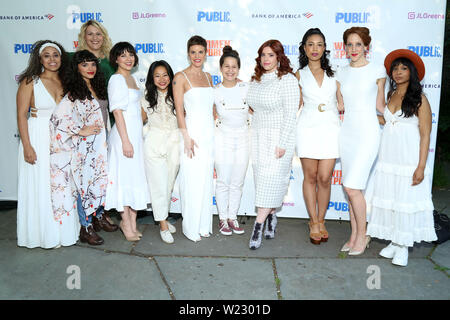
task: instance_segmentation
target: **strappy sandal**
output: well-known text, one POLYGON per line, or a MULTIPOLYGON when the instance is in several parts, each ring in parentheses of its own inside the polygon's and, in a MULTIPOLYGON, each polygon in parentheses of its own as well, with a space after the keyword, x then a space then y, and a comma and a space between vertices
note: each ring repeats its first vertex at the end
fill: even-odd
POLYGON ((310 233, 309 235, 311 243, 315 244, 316 245, 320 245, 322 239, 321 238, 321 233, 315 233, 311 232, 311 227, 320 223, 316 222, 317 223, 312 223, 310 220, 309 225, 310 233))
POLYGON ((319 226, 320 227, 318 228, 323 227, 324 230, 321 230, 320 233, 321 238, 321 242, 327 242, 329 238, 329 236, 328 232, 325 227, 324 222, 325 224, 324 220, 318 222, 319 226))

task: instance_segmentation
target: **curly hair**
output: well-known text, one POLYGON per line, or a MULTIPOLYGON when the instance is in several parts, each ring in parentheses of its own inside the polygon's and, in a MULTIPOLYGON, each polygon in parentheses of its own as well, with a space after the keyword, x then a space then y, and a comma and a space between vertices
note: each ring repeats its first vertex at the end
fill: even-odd
POLYGON ((89 49, 88 48, 85 38, 86 31, 89 26, 92 26, 99 29, 101 32, 103 36, 103 42, 101 47, 101 51, 105 58, 109 59, 109 53, 112 47, 112 42, 106 29, 103 25, 98 22, 94 20, 89 20, 83 24, 80 29, 80 31, 78 35, 78 44, 77 51, 85 50, 89 49))
POLYGON ((154 82, 154 73, 156 68, 160 66, 164 67, 167 71, 170 81, 165 99, 166 103, 172 106, 172 112, 175 116, 175 111, 172 82, 174 77, 173 70, 167 62, 163 60, 159 60, 161 61, 156 61, 152 63, 148 71, 146 83, 145 82, 146 92, 145 98, 149 103, 149 110, 150 108, 153 112, 157 106, 158 92, 157 88, 154 82))
POLYGON ((68 98, 73 102, 76 100, 93 100, 93 97, 86 83, 78 69, 78 64, 85 62, 95 62, 96 68, 96 72, 95 77, 89 81, 95 93, 99 99, 106 100, 107 98, 107 91, 104 76, 100 69, 98 59, 94 54, 87 50, 76 51, 72 58, 70 72, 71 76, 66 77, 66 81, 63 82, 64 95, 68 94, 68 98))
POLYGON ((323 54, 320 59, 321 67, 326 73, 328 77, 334 77, 334 72, 331 68, 328 57, 331 51, 326 50, 326 43, 324 35, 319 28, 311 28, 305 33, 301 42, 300 41, 299 50, 300 54, 299 55, 299 70, 303 68, 308 65, 309 61, 304 48, 309 37, 313 35, 318 35, 322 37, 324 44, 325 50, 323 54))
POLYGON ((39 51, 42 46, 47 43, 51 43, 57 45, 61 52, 61 65, 58 72, 59 79, 63 82, 67 75, 67 71, 70 67, 69 62, 69 58, 67 54, 62 45, 55 41, 47 40, 39 40, 32 45, 33 49, 30 55, 27 68, 19 75, 18 79, 18 83, 22 82, 25 78, 27 84, 37 77, 39 77, 43 71, 43 66, 40 60, 40 56, 39 51))
POLYGON ((277 57, 277 61, 279 62, 279 66, 277 69, 277 75, 279 79, 284 75, 289 73, 293 74, 292 69, 289 58, 285 55, 283 46, 280 41, 276 40, 269 40, 264 42, 258 50, 258 56, 259 57, 255 58, 256 63, 254 75, 252 76, 251 81, 255 80, 258 82, 260 81, 262 76, 265 72, 265 69, 261 65, 261 58, 262 52, 265 47, 269 47, 273 50, 277 57))
POLYGON ((420 83, 416 67, 414 65, 408 58, 400 57, 393 61, 391 65, 389 74, 390 80, 390 88, 387 96, 389 100, 392 95, 397 88, 396 84, 392 77, 393 69, 397 66, 401 64, 405 66, 409 69, 410 73, 409 84, 401 105, 402 115, 407 118, 414 115, 418 115, 418 111, 422 103, 422 87, 420 83))

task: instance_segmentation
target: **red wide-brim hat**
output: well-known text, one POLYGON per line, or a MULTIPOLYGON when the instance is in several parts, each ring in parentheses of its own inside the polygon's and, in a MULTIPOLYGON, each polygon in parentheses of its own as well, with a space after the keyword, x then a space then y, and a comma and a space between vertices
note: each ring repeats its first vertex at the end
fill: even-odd
POLYGON ((385 68, 388 75, 390 74, 390 68, 392 64, 392 62, 396 60, 398 58, 406 58, 410 60, 414 65, 417 70, 418 74, 419 81, 420 81, 424 78, 425 72, 425 66, 422 60, 419 55, 412 51, 407 49, 398 49, 389 53, 386 57, 384 61, 385 68))

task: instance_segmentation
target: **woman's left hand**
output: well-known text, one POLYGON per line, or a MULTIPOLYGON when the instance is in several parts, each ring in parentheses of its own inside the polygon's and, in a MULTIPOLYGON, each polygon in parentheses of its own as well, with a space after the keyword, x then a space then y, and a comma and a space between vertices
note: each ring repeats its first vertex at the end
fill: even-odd
POLYGON ((423 180, 424 178, 424 170, 423 168, 417 167, 413 175, 412 187, 413 186, 420 184, 423 180))
POLYGON ((281 149, 283 148, 276 147, 275 150, 275 155, 277 159, 278 159, 284 156, 284 155, 286 151, 286 149, 281 149))

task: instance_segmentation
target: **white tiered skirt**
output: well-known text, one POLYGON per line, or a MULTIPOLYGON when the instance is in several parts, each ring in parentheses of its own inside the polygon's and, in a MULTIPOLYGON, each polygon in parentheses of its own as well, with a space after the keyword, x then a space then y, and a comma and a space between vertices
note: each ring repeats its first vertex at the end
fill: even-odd
POLYGON ((431 198, 431 178, 430 171, 426 168, 424 180, 418 185, 412 186, 412 178, 416 167, 392 164, 383 162, 377 162, 372 182, 370 180, 365 194, 367 205, 368 218, 367 234, 373 237, 381 239, 389 240, 397 244, 412 247, 414 243, 424 241, 429 242, 437 239, 434 227, 433 212, 434 207, 431 198))

